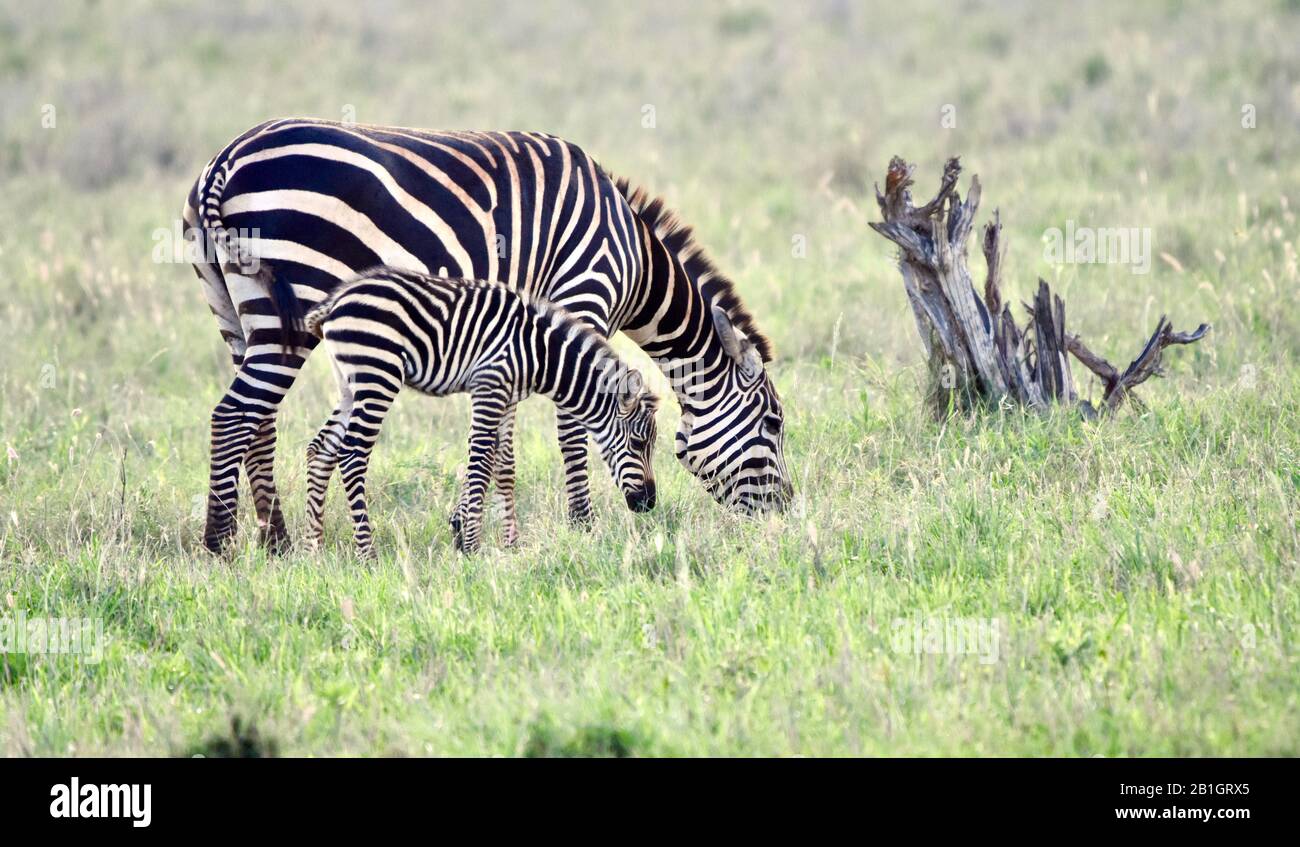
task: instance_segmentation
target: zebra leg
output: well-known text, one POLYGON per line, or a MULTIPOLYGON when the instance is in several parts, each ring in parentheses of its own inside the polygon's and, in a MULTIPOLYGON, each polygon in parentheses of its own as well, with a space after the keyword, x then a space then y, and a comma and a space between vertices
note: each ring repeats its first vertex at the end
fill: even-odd
POLYGON ((345 434, 345 409, 341 406, 334 410, 307 448, 308 482, 307 512, 309 525, 308 538, 309 549, 313 551, 319 550, 323 543, 323 511, 329 482, 337 465, 345 434))
POLYGON ((348 370, 337 357, 331 355, 330 360, 338 387, 339 401, 327 420, 309 444, 306 453, 308 465, 308 497, 307 508, 309 527, 309 546, 313 551, 319 550, 323 543, 323 517, 324 505, 330 480, 338 464, 347 437, 347 424, 355 401, 348 370))
POLYGON ((498 429, 494 479, 497 502, 503 525, 503 544, 508 547, 517 544, 519 533, 516 513, 515 490, 515 467, 513 441, 516 405, 512 404, 507 409, 504 417, 498 429))
POLYGON ((239 470, 257 433, 269 412, 264 408, 247 406, 234 391, 241 381, 237 375, 236 383, 214 410, 211 417, 211 449, 209 491, 206 524, 204 532, 204 544, 212 552, 220 552, 236 531, 239 470))
MULTIPOLYGON (((395 392, 375 382, 357 392, 355 405, 348 411, 339 467, 354 526, 354 537, 358 555, 364 558, 375 558, 372 541, 373 534, 369 520, 365 496, 365 483, 370 455, 383 423, 395 397, 395 392)), ((399 376, 393 384, 401 385, 399 376)))
MULTIPOLYGON (((243 360, 229 389, 213 411, 211 421, 211 450, 209 492, 204 542, 209 551, 219 552, 235 532, 240 466, 249 461, 250 471, 257 469, 254 494, 260 494, 259 519, 265 518, 264 542, 274 539, 276 525, 283 534, 283 517, 277 517, 278 505, 271 464, 275 440, 274 420, 280 403, 298 375, 309 349, 300 347, 282 360, 279 352, 249 355, 243 360), (255 443, 259 445, 256 458, 249 457, 255 443)), ((277 543, 287 543, 287 536, 277 543)))
POLYGON ((288 547, 289 538, 274 482, 273 467, 276 439, 276 420, 273 412, 258 428, 245 458, 244 464, 253 498, 259 529, 260 543, 276 553, 282 552, 288 547))
MULTIPOLYGON (((192 266, 202 283, 204 295, 217 322, 222 337, 229 349, 236 376, 229 389, 211 414, 210 474, 203 544, 213 552, 219 552, 236 530, 239 467, 259 427, 256 422, 266 406, 246 397, 241 378, 245 373, 245 357, 247 345, 237 309, 232 300, 219 266, 201 261, 192 266)), ((192 208, 186 208, 187 233, 193 230, 196 214, 192 208)))
POLYGON ((481 536, 483 504, 487 488, 495 474, 495 465, 498 437, 506 411, 511 405, 505 389, 492 390, 476 389, 473 393, 473 405, 469 444, 469 461, 463 490, 457 507, 450 521, 455 547, 469 555, 479 550, 481 536))
POLYGON ((576 526, 585 527, 590 525, 592 514, 587 467, 587 434, 584 426, 568 414, 557 410, 557 433, 564 464, 565 482, 569 521, 576 526))

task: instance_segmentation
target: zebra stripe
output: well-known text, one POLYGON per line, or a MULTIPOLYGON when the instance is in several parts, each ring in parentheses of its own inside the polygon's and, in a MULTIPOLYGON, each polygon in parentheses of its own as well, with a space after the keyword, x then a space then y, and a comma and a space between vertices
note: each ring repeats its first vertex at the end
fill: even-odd
MULTIPOLYGON (((603 336, 622 330, 667 374, 682 411, 676 455, 719 501, 746 511, 784 502, 791 492, 783 455, 784 411, 764 367, 772 351, 730 283, 709 262, 691 235, 659 201, 612 178, 578 147, 552 136, 533 133, 440 132, 290 119, 259 124, 234 140, 209 163, 189 194, 184 215, 187 227, 206 238, 216 257, 195 267, 238 372, 213 413, 209 511, 204 543, 217 550, 233 532, 240 464, 254 482, 255 508, 265 537, 284 538, 271 467, 277 409, 317 340, 297 329, 295 317, 366 268, 385 264, 439 276, 487 279, 556 304, 603 336), (276 273, 252 272, 250 259, 271 264, 276 273)), ((569 517, 578 523, 590 518, 585 430, 561 410, 556 425, 564 462, 569 517)), ((513 422, 506 421, 501 454, 512 457, 513 422)), ((507 461, 498 484, 514 471, 507 461)))
POLYGON ((494 478, 506 503, 505 540, 508 545, 518 538, 513 499, 513 472, 504 485, 496 467, 512 447, 501 438, 512 422, 518 402, 535 392, 549 397, 590 433, 631 509, 645 512, 654 506, 655 488, 652 462, 657 398, 644 390, 640 375, 626 368, 603 338, 555 307, 530 302, 501 284, 430 277, 388 268, 376 268, 347 283, 305 317, 306 331, 325 340, 339 383, 340 405, 310 444, 308 511, 312 546, 319 547, 323 534, 322 517, 327 485, 336 465, 342 476, 360 555, 373 556, 372 533, 365 501, 365 477, 370 455, 385 417, 402 385, 436 396, 465 392, 473 397, 469 463, 459 503, 451 519, 456 547, 470 554, 479 548, 485 492, 494 478))

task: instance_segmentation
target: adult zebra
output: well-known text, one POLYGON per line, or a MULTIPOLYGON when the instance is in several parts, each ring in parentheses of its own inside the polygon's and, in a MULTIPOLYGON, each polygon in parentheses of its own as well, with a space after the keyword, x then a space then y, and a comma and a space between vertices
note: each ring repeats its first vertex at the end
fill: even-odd
MULTIPOLYGON (((211 465, 204 544, 217 551, 233 533, 240 465, 248 474, 263 541, 277 546, 287 539, 273 477, 276 412, 317 340, 300 329, 301 302, 319 303, 338 285, 368 267, 384 264, 436 275, 495 280, 557 304, 605 336, 621 330, 642 348, 668 376, 683 412, 674 448, 678 458, 718 501, 747 512, 787 502, 792 490, 785 462, 783 408, 764 367, 772 350, 732 286, 707 259, 686 227, 657 200, 611 177, 577 146, 546 134, 442 132, 286 118, 257 125, 232 141, 206 166, 188 196, 183 214, 187 232, 203 233, 206 259, 194 265, 238 372, 211 416, 211 465), (276 276, 253 272, 249 257, 265 258, 276 276)), ((578 422, 563 414, 556 417, 571 520, 582 523, 590 516, 585 432, 578 422)), ((498 479, 513 478, 512 432, 505 433, 498 479)))

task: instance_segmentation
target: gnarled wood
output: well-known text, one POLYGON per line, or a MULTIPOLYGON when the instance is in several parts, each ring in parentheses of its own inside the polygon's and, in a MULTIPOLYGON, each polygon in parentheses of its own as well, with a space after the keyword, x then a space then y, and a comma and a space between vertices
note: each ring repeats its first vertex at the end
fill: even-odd
POLYGON ((1002 293, 1001 223, 996 210, 983 232, 982 249, 987 269, 982 300, 977 294, 967 267, 967 243, 982 193, 978 177, 973 177, 965 202, 956 189, 962 167, 955 156, 946 163, 938 193, 919 208, 912 205, 913 166, 896 156, 890 161, 883 194, 877 186, 876 197, 884 220, 869 225, 899 247, 899 269, 926 354, 931 379, 926 401, 938 417, 983 403, 1008 400, 1042 412, 1054 404, 1076 405, 1091 418, 1096 412, 1089 403, 1079 401, 1069 359, 1072 354, 1105 385, 1101 411, 1111 412, 1119 407, 1137 385, 1160 373, 1161 356, 1167 346, 1198 342, 1211 328, 1203 323, 1193 333, 1176 333, 1165 316, 1139 355, 1122 373, 1067 331, 1064 303, 1041 278, 1032 303, 1024 304, 1030 318, 1023 327, 1017 325, 1002 293))

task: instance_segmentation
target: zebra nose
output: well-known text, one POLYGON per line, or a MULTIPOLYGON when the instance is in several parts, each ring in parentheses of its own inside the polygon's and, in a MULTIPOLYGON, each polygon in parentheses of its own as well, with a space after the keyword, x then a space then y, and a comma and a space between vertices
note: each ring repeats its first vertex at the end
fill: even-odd
POLYGON ((779 513, 785 512, 793 501, 794 492, 792 484, 787 481, 783 481, 779 489, 760 499, 757 508, 761 510, 768 510, 779 513))
POLYGON ((656 501, 656 490, 654 482, 647 482, 642 488, 634 492, 626 494, 626 499, 628 506, 632 511, 644 513, 653 509, 656 501))

